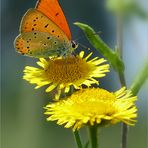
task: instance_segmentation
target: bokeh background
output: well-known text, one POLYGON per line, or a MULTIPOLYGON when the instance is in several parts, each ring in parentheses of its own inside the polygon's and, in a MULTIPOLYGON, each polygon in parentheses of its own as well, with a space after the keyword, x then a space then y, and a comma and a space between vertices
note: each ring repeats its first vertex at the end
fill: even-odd
MULTIPOLYGON (((34 86, 23 80, 22 79, 24 66, 29 65, 35 65, 35 59, 22 56, 15 52, 13 45, 13 42, 18 33, 19 26, 21 18, 27 9, 35 7, 36 0, 1 0, 1 48, 2 70, 2 77, 1 81, 2 87, 2 98, 1 102, 2 120, 1 122, 2 126, 2 148, 75 148, 75 144, 71 130, 65 129, 61 126, 57 126, 54 122, 46 122, 45 116, 43 115, 44 111, 43 107, 49 102, 49 95, 44 93, 44 88, 42 89, 34 90, 34 86)), ((140 0, 136 2, 140 9, 137 9, 127 15, 127 18, 124 24, 124 43, 123 47, 124 49, 123 56, 126 67, 125 71, 127 83, 129 88, 138 73, 141 69, 148 54, 148 22, 144 12, 148 10, 148 4, 147 0, 140 0)), ((77 39, 79 36, 83 36, 83 32, 72 24, 77 21, 89 24, 91 26, 97 31, 101 31, 100 37, 111 47, 114 48, 116 41, 116 21, 114 15, 105 9, 105 0, 59 0, 64 11, 70 26, 73 35, 73 39, 77 39)), ((148 83, 145 83, 138 95, 139 99, 137 102, 138 110, 138 121, 134 127, 130 127, 128 141, 128 148, 147 148, 148 146, 147 139, 148 141, 148 112, 147 108, 148 106, 148 95, 147 91, 148 89, 148 83)), ((119 148, 120 142, 120 131, 121 127, 120 124, 102 129, 100 139, 100 148, 119 148)), ((114 91, 120 88, 119 80, 117 75, 111 68, 111 72, 105 78, 101 79, 101 87, 105 88, 111 91, 114 91)), ((83 37, 79 42, 92 49, 95 55, 101 56, 89 44, 87 40, 83 37)), ((85 129, 82 129, 81 132, 84 142, 86 142, 87 138, 85 129)))

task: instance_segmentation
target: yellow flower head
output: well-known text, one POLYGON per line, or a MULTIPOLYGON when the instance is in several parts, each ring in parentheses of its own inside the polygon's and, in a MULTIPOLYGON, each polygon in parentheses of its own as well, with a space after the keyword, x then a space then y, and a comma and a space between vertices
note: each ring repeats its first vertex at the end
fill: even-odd
POLYGON ((73 127, 73 130, 79 129, 84 125, 89 125, 94 126, 92 125, 98 124, 105 125, 102 123, 113 124, 120 122, 120 121, 130 125, 134 125, 135 119, 137 116, 137 109, 135 105, 135 101, 137 98, 136 96, 132 96, 132 93, 124 87, 114 93, 109 92, 106 90, 98 88, 92 88, 82 89, 72 94, 68 99, 64 100, 60 100, 59 102, 53 103, 48 104, 45 108, 46 110, 45 114, 50 116, 46 119, 49 121, 53 121, 57 120, 57 124, 61 125, 65 123, 65 128, 68 128, 73 127))
POLYGON ((27 66, 26 66, 24 70, 24 74, 23 78, 28 81, 32 84, 36 84, 37 86, 35 87, 36 89, 41 87, 45 85, 49 85, 47 89, 46 88, 46 92, 50 92, 55 89, 59 92, 55 95, 55 99, 58 99, 60 95, 62 89, 67 94, 70 90, 71 85, 72 86, 76 89, 80 89, 83 85, 90 86, 93 84, 98 84, 98 81, 93 78, 99 78, 104 77, 106 72, 109 72, 109 65, 103 63, 107 61, 106 60, 102 58, 100 59, 96 57, 90 60, 87 60, 91 57, 92 53, 91 53, 85 57, 84 58, 84 53, 82 50, 79 55, 75 56, 60 57, 46 60, 42 58, 36 63, 42 68, 38 68, 27 66))

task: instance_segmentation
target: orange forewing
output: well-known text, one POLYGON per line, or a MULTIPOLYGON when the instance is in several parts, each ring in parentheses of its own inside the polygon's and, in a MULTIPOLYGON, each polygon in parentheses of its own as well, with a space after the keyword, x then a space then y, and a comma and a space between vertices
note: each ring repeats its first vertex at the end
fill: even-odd
POLYGON ((67 36, 66 35, 55 23, 42 13, 39 11, 35 9, 32 8, 28 10, 24 16, 21 22, 20 29, 20 31, 21 33, 35 31, 44 32, 48 33, 53 36, 56 37, 60 40, 64 42, 64 39, 66 43, 68 40, 67 36))
POLYGON ((63 12, 58 2, 58 0, 39 0, 37 4, 36 9, 40 11, 45 15, 51 20, 58 26, 60 27, 58 28, 61 28, 68 38, 70 41, 71 39, 71 33, 65 17, 63 12))

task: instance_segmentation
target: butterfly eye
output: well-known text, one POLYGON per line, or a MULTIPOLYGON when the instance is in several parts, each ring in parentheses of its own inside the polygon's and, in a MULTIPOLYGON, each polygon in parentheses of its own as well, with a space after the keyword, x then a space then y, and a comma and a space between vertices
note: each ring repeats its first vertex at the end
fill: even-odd
POLYGON ((78 45, 76 42, 72 41, 71 42, 71 47, 75 49, 79 46, 78 45))

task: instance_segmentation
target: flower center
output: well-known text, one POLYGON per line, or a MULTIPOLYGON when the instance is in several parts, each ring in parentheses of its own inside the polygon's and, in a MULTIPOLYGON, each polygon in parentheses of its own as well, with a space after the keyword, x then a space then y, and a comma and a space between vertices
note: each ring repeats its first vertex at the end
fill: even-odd
POLYGON ((55 83, 64 83, 64 84, 68 83, 72 83, 77 81, 82 78, 86 79, 85 78, 89 75, 89 72, 91 68, 89 64, 84 60, 78 57, 72 57, 72 56, 70 57, 63 58, 61 59, 49 60, 49 62, 47 68, 45 68, 45 72, 50 80, 55 83))
POLYGON ((115 96, 111 93, 103 89, 93 88, 89 88, 87 89, 81 90, 71 96, 70 100, 71 100, 74 102, 71 104, 71 108, 73 108, 73 110, 77 110, 77 111, 82 113, 83 111, 83 115, 84 114, 88 112, 88 109, 90 114, 104 114, 108 115, 109 114, 113 114, 115 111, 114 105, 113 105, 116 100, 115 96))
POLYGON ((114 95, 106 90, 98 88, 86 88, 88 89, 84 89, 79 91, 72 95, 72 97, 71 97, 74 102, 114 102, 116 99, 114 95), (80 98, 78 100, 77 96, 78 97, 80 98), (75 97, 76 95, 77 97, 75 97))

